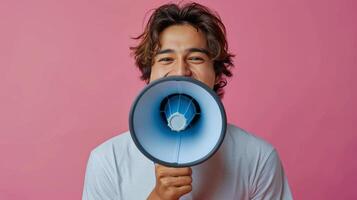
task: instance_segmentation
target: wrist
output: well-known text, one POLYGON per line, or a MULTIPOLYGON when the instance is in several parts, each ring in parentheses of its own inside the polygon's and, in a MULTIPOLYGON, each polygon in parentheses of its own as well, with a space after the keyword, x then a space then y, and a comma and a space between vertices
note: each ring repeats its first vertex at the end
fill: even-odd
POLYGON ((150 194, 147 199, 148 200, 161 200, 161 199, 157 193, 156 194, 155 188, 150 194))

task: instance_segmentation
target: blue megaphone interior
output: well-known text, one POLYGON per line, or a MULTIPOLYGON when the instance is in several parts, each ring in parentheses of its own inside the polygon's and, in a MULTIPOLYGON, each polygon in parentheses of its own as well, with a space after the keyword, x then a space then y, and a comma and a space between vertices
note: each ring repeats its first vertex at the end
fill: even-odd
POLYGON ((171 130, 178 132, 182 131, 193 126, 193 122, 197 120, 200 114, 200 110, 199 105, 194 98, 191 97, 186 94, 174 94, 165 98, 161 103, 161 108, 160 110, 162 114, 163 118, 167 123, 171 130))

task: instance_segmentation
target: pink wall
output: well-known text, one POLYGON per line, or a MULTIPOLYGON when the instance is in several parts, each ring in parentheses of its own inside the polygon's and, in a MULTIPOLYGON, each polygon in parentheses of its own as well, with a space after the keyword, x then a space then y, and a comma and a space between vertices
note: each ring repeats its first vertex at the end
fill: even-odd
MULTIPOLYGON (((86 162, 90 150, 103 141, 128 129, 127 118, 130 104, 143 85, 138 79, 139 73, 133 66, 133 60, 129 55, 128 47, 136 43, 129 39, 142 31, 143 20, 146 11, 159 5, 165 1, 61 0, 63 1, 43 0, 22 1, 2 0, 0 4, 0 72, 0 199, 80 199, 86 162)), ((276 0, 226 1, 216 0, 202 2, 219 12, 227 27, 230 46, 236 57, 235 77, 229 81, 224 102, 230 121, 266 139, 275 145, 279 151, 295 197, 299 199, 323 200, 342 199, 357 199, 357 160, 355 155, 357 151, 356 120, 357 53, 356 0, 304 0, 296 1, 276 0)))

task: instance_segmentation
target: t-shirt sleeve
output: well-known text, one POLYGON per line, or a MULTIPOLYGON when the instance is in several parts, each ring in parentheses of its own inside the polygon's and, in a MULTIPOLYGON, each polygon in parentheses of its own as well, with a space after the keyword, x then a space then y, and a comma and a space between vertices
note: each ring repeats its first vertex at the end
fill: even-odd
POLYGON ((111 167, 109 162, 104 158, 94 152, 92 152, 89 157, 86 170, 83 191, 82 200, 111 200, 118 199, 117 191, 116 188, 117 180, 115 180, 116 175, 114 168, 111 167))
POLYGON ((257 178, 254 184, 254 189, 251 195, 251 200, 289 200, 293 199, 288 183, 286 176, 285 176, 283 168, 276 150, 273 150, 269 155, 265 162, 264 161, 262 167, 258 171, 257 178))

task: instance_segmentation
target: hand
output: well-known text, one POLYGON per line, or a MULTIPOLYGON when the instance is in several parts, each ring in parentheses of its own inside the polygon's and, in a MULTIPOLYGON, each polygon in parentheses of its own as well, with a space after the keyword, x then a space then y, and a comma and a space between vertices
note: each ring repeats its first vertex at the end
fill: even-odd
POLYGON ((192 179, 191 174, 192 176, 192 170, 190 167, 180 168, 175 168, 163 166, 164 165, 155 164, 156 185, 150 195, 149 194, 148 200, 178 200, 182 196, 192 191, 192 179))

